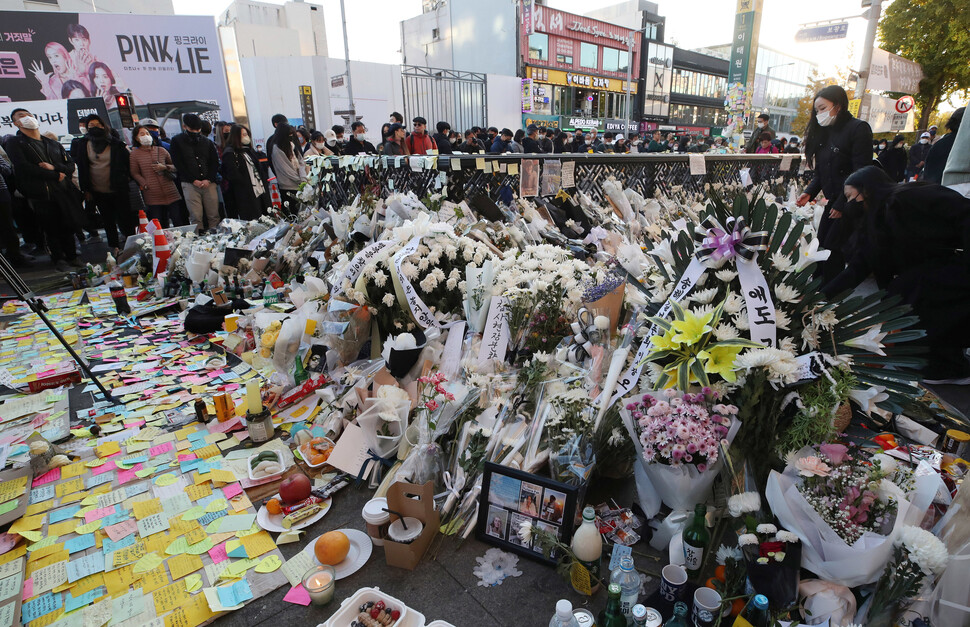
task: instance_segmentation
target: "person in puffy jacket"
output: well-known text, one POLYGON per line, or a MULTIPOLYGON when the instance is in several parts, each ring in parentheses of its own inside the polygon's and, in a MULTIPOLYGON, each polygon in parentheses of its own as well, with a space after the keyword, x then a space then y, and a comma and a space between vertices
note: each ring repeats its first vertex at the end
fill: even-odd
POLYGON ((421 116, 413 118, 414 131, 404 140, 408 155, 421 155, 430 154, 438 149, 436 141, 427 133, 427 121, 421 116))

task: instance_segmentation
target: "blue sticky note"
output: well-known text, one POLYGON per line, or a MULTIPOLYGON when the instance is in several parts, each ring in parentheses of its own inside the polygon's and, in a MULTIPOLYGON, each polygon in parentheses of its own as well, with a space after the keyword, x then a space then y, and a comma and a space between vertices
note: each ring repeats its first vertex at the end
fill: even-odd
POLYGON ((247 558, 248 556, 246 551, 245 546, 240 544, 241 545, 226 553, 228 556, 234 558, 247 558))
POLYGON ((104 587, 98 587, 83 594, 75 598, 71 596, 69 592, 65 594, 65 612, 68 613, 80 608, 88 605, 98 598, 106 594, 104 587))
POLYGON ((53 485, 46 485, 30 491, 29 500, 29 504, 33 504, 42 502, 51 499, 55 498, 55 489, 53 485))
POLYGON ((106 556, 115 551, 131 545, 135 543, 135 535, 131 534, 122 539, 117 542, 110 540, 110 538, 104 538, 102 544, 103 554, 106 556))
POLYGON ((142 482, 134 484, 129 484, 124 487, 125 491, 126 499, 130 498, 148 491, 149 490, 149 486, 148 482, 142 482))
POLYGON ((80 505, 75 505, 70 507, 60 509, 54 511, 49 514, 49 523, 53 524, 59 522, 73 518, 76 513, 81 509, 80 505))
POLYGON ((253 594, 247 580, 243 578, 229 586, 223 586, 217 588, 219 600, 222 605, 226 607, 233 607, 243 603, 253 598, 253 594))
POLYGON ((127 459, 125 463, 129 468, 133 466, 138 463, 144 463, 148 462, 148 455, 141 455, 133 458, 127 459))
POLYGON ((114 525, 127 520, 131 517, 128 511, 122 511, 110 515, 102 519, 102 528, 114 525))
POLYGON ((188 434, 187 439, 191 442, 202 441, 209 434, 205 429, 200 431, 196 431, 188 434))
POLYGON ((200 464, 204 460, 194 459, 180 462, 180 472, 184 474, 190 473, 198 468, 200 464))
POLYGON ((93 574, 104 571, 105 567, 105 555, 99 552, 95 552, 87 555, 79 559, 69 561, 66 568, 69 582, 72 583, 93 574))
POLYGON ((115 473, 112 470, 98 475, 93 475, 85 479, 85 486, 88 490, 100 485, 111 482, 114 478, 115 473))
POLYGON ((93 533, 88 533, 69 540, 64 543, 64 548, 71 554, 90 548, 95 546, 95 539, 93 533))
POLYGON ((62 606, 62 599, 60 593, 54 594, 49 592, 30 601, 23 603, 21 609, 21 619, 23 623, 28 623, 44 616, 61 608, 62 606))
POLYGON ((213 521, 228 515, 228 511, 224 510, 219 511, 206 513, 198 519, 199 524, 203 526, 207 525, 213 521))

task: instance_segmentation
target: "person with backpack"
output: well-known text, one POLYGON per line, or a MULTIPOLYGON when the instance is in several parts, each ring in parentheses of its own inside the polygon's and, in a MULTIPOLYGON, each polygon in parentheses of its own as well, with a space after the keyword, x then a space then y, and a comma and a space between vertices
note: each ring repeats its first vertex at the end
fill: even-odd
POLYGON ((433 154, 432 151, 437 151, 437 144, 433 138, 427 133, 427 122, 425 118, 418 116, 413 119, 414 130, 405 140, 405 146, 409 155, 420 155, 433 154))

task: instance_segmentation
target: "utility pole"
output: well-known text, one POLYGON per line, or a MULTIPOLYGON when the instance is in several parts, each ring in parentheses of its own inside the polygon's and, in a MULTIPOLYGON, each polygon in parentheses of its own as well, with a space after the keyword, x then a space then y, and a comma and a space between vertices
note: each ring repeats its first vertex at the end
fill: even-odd
POLYGON ((863 53, 859 70, 859 79, 856 86, 855 99, 861 99, 865 95, 874 46, 877 27, 881 13, 881 0, 863 0, 862 5, 864 8, 869 3, 868 13, 869 13, 863 53))
POLYGON ((345 12, 344 0, 340 0, 340 6, 342 22, 343 35, 345 55, 347 85, 350 104, 349 109, 353 111, 352 116, 354 118, 351 122, 356 121, 357 117, 353 94, 349 55, 349 47, 347 33, 347 24, 345 12))

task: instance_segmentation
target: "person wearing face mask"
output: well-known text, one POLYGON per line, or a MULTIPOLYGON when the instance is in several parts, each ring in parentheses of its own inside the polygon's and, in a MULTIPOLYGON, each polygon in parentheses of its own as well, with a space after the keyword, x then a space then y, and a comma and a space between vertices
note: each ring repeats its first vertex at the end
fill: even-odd
POLYGON ((923 132, 917 144, 910 149, 907 170, 907 175, 910 180, 917 180, 922 176, 927 156, 931 148, 931 137, 929 132, 923 132))
POLYGON ((877 166, 866 166, 845 179, 844 195, 861 216, 854 250, 846 269, 821 288, 824 294, 831 298, 855 287, 871 274, 879 287, 899 296, 912 308, 927 336, 917 341, 928 348, 927 365, 922 373, 924 382, 934 384, 970 384, 970 366, 964 354, 970 343, 970 239, 970 200, 951 189, 935 184, 918 182, 898 185, 877 166))
POLYGON ((311 135, 311 138, 306 150, 304 153, 304 157, 320 156, 329 156, 335 154, 328 146, 327 139, 324 134, 318 131, 314 131, 311 135))
POLYGON ((514 136, 511 130, 507 128, 503 128, 500 135, 494 140, 488 152, 490 154, 502 154, 511 151, 510 145, 514 136))
POLYGON ((450 137, 451 128, 449 123, 444 121, 440 121, 436 123, 436 132, 433 136, 433 139, 437 146, 439 154, 453 154, 453 149, 450 137))
POLYGON ((931 146, 936 144, 939 139, 941 138, 938 134, 938 126, 934 124, 929 127, 928 132, 930 136, 929 143, 931 146))
POLYGON ((965 114, 966 107, 962 107, 955 110, 946 122, 945 127, 948 132, 936 141, 931 143, 931 148, 926 159, 923 180, 929 182, 942 183, 943 173, 965 114))
POLYGON ((174 179, 175 167, 169 152, 159 145, 146 127, 140 125, 134 129, 130 162, 130 174, 137 183, 146 206, 146 213, 150 219, 158 219, 164 228, 182 225, 180 198, 174 179))
POLYGON ((527 134, 522 140, 523 153, 536 154, 543 152, 538 142, 539 136, 538 126, 534 124, 530 124, 527 129, 527 134))
POLYGON ((888 175, 896 182, 904 182, 906 175, 907 153, 904 145, 905 139, 901 134, 897 134, 894 138, 888 148, 879 155, 878 160, 888 175))
POLYGON ((334 155, 339 155, 343 154, 342 132, 344 128, 341 126, 336 126, 324 132, 324 140, 326 148, 334 155), (337 132, 338 127, 340 129, 340 133, 337 132))
POLYGON ((77 166, 79 185, 87 202, 93 202, 98 208, 109 247, 116 250, 121 247, 118 230, 126 237, 135 233, 137 219, 131 209, 129 198, 130 164, 130 154, 124 142, 112 136, 105 124, 95 113, 87 117, 87 134, 78 142, 72 145, 72 157, 77 166))
POLYGON ((746 152, 750 154, 756 153, 761 144, 761 137, 763 133, 768 133, 772 141, 775 139, 775 131, 769 127, 769 115, 766 113, 760 113, 757 118, 755 131, 753 131, 746 148, 746 152))
POLYGON ((629 146, 625 139, 622 135, 618 135, 615 142, 614 147, 614 152, 618 154, 624 154, 629 152, 629 146))
POLYGON ((18 191, 27 201, 38 222, 44 230, 52 261, 59 272, 69 272, 73 269, 86 267, 78 257, 74 236, 75 224, 74 200, 68 187, 75 168, 74 162, 58 142, 42 136, 37 119, 24 108, 15 108, 10 118, 19 131, 4 144, 13 167, 18 191))
POLYGON ((586 137, 588 141, 586 152, 600 153, 604 152, 604 146, 603 141, 600 140, 598 136, 598 131, 595 129, 590 129, 586 137))
POLYGON ((162 133, 158 123, 154 118, 146 118, 139 121, 140 126, 145 127, 153 139, 162 147, 169 151, 170 151, 170 143, 165 138, 162 133))
POLYGON ((805 191, 795 202, 801 208, 822 191, 827 202, 818 231, 818 238, 822 246, 830 251, 829 259, 822 264, 821 271, 825 281, 834 278, 845 266, 844 248, 852 235, 857 217, 843 211, 846 200, 843 191, 845 179, 853 172, 872 163, 872 130, 868 123, 854 118, 848 110, 848 97, 844 89, 836 85, 830 85, 821 89, 815 96, 804 142, 807 162, 814 172, 813 177, 805 191))
POLYGON ((230 128, 229 138, 223 155, 222 168, 223 177, 229 182, 229 193, 241 220, 255 220, 264 215, 270 205, 269 184, 259 166, 259 158, 253 147, 249 129, 245 125, 235 124, 230 128))
POLYGON ((221 219, 219 213, 217 181, 219 161, 215 144, 202 134, 203 120, 197 115, 190 112, 182 116, 183 132, 175 136, 171 142, 171 156, 179 176, 184 197, 190 216, 190 224, 197 225, 200 229, 217 227, 221 219))
POLYGON ((377 153, 375 146, 366 139, 367 129, 363 122, 356 121, 351 124, 351 129, 352 135, 346 146, 345 154, 349 155, 368 154, 372 155, 377 153))
POLYGON ((601 153, 613 154, 615 151, 615 136, 613 132, 608 132, 604 134, 601 153))
POLYGON ((299 209, 299 204, 296 195, 300 185, 306 178, 306 170, 304 158, 301 152, 293 128, 289 125, 284 123, 277 126, 274 133, 275 145, 272 157, 272 164, 273 170, 276 175, 283 206, 283 213, 287 215, 295 215, 299 209))

